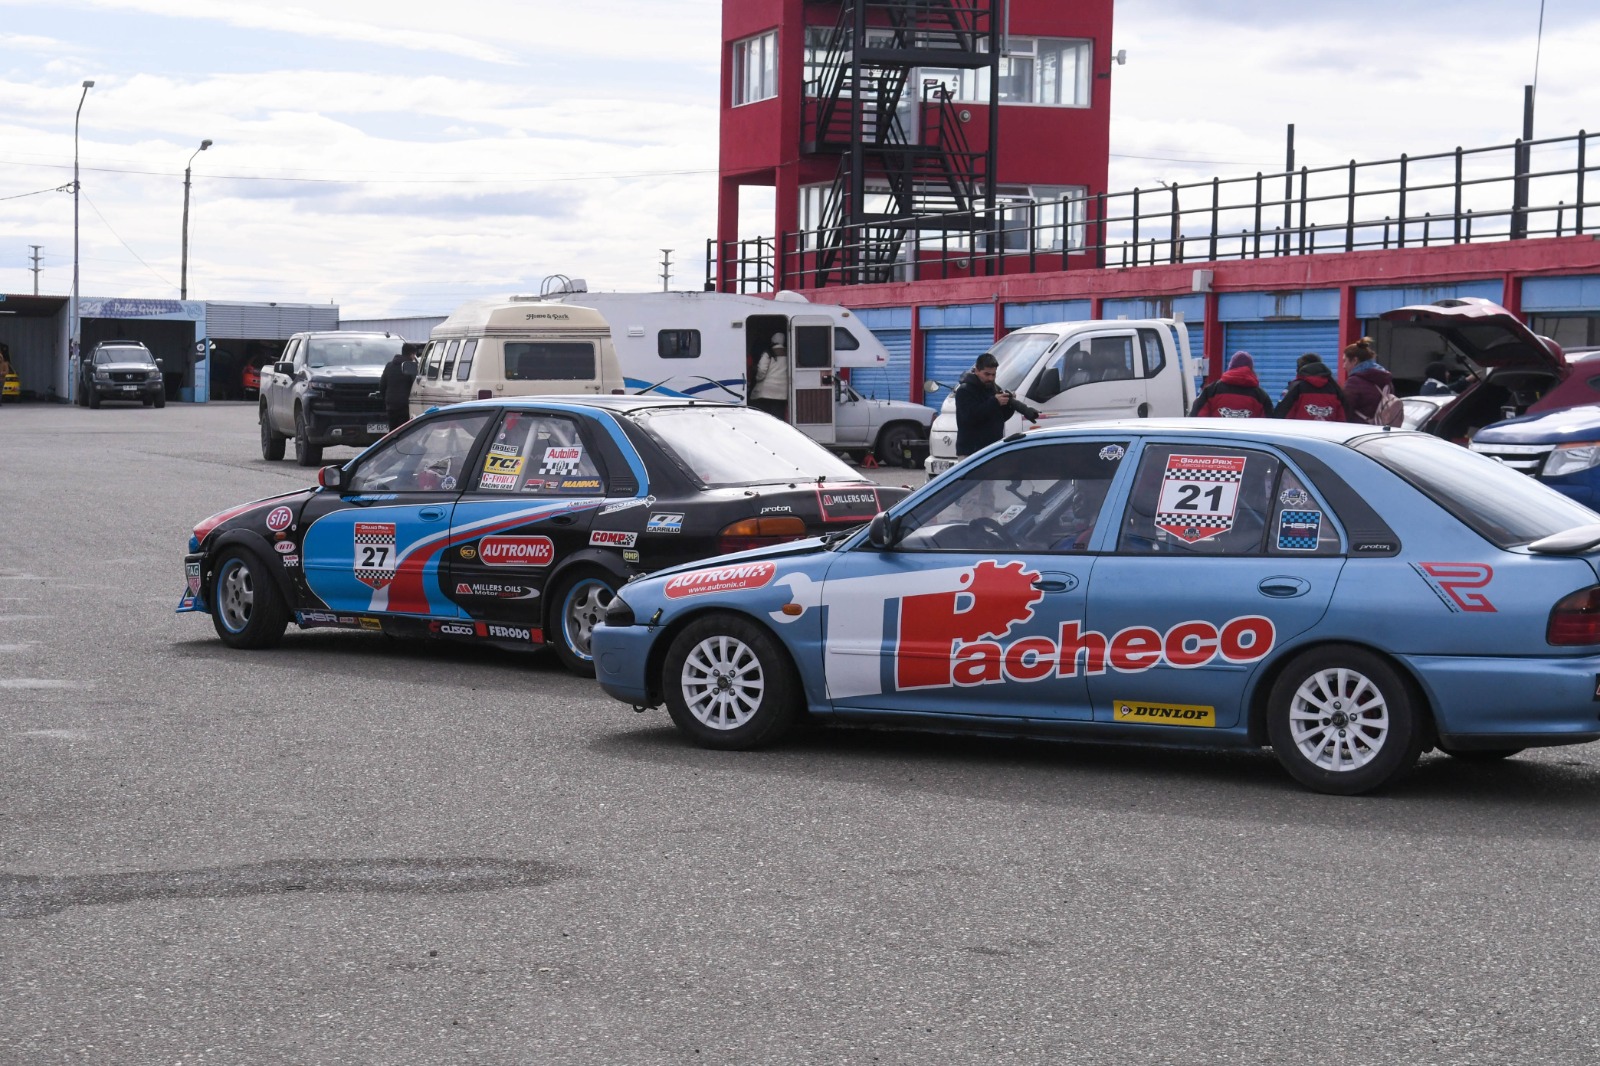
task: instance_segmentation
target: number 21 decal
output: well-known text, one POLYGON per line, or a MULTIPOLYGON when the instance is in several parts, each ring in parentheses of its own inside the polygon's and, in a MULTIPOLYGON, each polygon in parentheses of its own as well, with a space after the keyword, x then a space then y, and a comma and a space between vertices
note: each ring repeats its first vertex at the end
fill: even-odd
POLYGON ((1168 457, 1161 486, 1155 521, 1157 527, 1188 543, 1194 543, 1228 532, 1234 524, 1240 486, 1247 462, 1244 456, 1186 455, 1175 454, 1168 457))

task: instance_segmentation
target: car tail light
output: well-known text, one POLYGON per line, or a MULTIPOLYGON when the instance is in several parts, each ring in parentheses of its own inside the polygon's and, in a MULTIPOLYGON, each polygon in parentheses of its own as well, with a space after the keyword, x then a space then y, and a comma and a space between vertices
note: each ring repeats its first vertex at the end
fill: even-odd
POLYGON ((803 519, 792 516, 745 519, 729 525, 719 533, 718 548, 723 554, 776 544, 803 538, 807 532, 803 519))
POLYGON ((1600 645, 1600 586, 1592 586, 1577 591, 1558 601, 1551 611, 1547 628, 1547 642, 1552 645, 1600 645))

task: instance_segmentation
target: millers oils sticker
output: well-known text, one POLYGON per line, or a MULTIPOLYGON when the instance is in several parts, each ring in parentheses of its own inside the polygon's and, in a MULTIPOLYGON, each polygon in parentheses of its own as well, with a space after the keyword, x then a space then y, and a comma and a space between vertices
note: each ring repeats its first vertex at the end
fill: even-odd
POLYGON ((1225 533, 1233 527, 1240 485, 1246 467, 1246 458, 1242 456, 1174 455, 1168 458, 1154 525, 1186 542, 1194 543, 1225 533))
POLYGON ((1215 708, 1211 706, 1173 705, 1120 700, 1115 700, 1113 707, 1113 717, 1116 722, 1125 723, 1202 727, 1215 727, 1215 708))
POLYGON ((394 523, 358 522, 354 525, 355 578, 375 589, 384 588, 394 579, 396 552, 395 545, 396 527, 394 523))
POLYGON ((845 487, 821 485, 816 488, 819 509, 824 522, 859 522, 872 518, 880 509, 876 486, 851 486, 845 487))

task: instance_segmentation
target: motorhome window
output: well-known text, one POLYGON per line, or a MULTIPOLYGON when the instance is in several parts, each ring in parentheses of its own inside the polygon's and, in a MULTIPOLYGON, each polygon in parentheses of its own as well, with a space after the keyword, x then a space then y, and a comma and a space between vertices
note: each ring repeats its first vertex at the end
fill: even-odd
POLYGON ((440 362, 445 346, 444 342, 433 342, 427 355, 427 360, 425 368, 425 375, 428 380, 438 380, 440 362))
POLYGON ((450 340, 447 346, 440 374, 442 380, 452 380, 456 354, 459 342, 455 340, 450 340))
POLYGON ((596 376, 595 345, 591 342, 556 341, 552 342, 508 342, 504 346, 505 377, 509 381, 556 380, 593 380, 596 376))
POLYGON ((862 475, 797 429, 762 413, 745 407, 711 405, 638 411, 633 417, 692 476, 706 487, 828 480, 859 482, 862 475))
POLYGON ((827 327, 803 326, 796 326, 793 332, 795 345, 794 366, 801 368, 828 368, 832 366, 831 334, 827 327))
POLYGON ((860 342, 850 331, 842 327, 835 327, 834 334, 834 351, 853 351, 860 349, 860 342))
POLYGON ((664 359, 687 359, 698 358, 701 354, 701 338, 700 331, 695 329, 673 329, 658 331, 658 356, 664 359))
POLYGON ((475 338, 471 338, 463 342, 456 369, 456 380, 461 381, 468 380, 473 362, 475 351, 479 341, 475 338))
POLYGON ((1145 378, 1155 378, 1165 365, 1165 353, 1160 334, 1154 329, 1139 329, 1139 333, 1144 359, 1145 378))
POLYGON ((1060 337, 1053 333, 1014 333, 995 344, 990 350, 999 362, 996 379, 997 386, 1005 391, 1016 392, 1037 360, 1038 356, 1057 342, 1060 337))
POLYGON ((307 364, 313 368, 332 366, 382 366, 400 351, 402 341, 397 337, 328 337, 312 337, 306 344, 307 364))

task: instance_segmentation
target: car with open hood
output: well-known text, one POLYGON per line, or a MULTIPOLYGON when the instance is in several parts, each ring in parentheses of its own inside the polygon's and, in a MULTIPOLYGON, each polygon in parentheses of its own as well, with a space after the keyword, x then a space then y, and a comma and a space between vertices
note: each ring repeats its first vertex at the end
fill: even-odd
POLYGON ((740 406, 650 397, 569 397, 469 401, 424 413, 344 465, 323 467, 318 485, 225 510, 195 525, 184 565, 187 584, 178 610, 209 613, 223 643, 242 649, 279 643, 290 621, 305 628, 329 627, 480 642, 521 649, 551 645, 574 673, 593 673, 590 635, 619 589, 639 575, 709 556, 851 529, 910 491, 875 485, 805 434, 757 410, 740 406))

